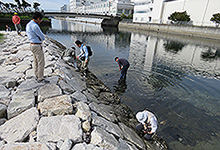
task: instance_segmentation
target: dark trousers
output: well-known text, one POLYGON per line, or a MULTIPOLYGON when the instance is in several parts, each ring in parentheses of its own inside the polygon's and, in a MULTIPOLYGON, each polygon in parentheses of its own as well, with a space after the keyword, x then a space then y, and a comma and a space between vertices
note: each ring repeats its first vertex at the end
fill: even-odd
POLYGON ((121 74, 120 79, 126 79, 126 77, 127 71, 130 65, 126 65, 125 67, 124 65, 121 71, 121 74))
MULTIPOLYGON (((143 123, 142 125, 141 123, 137 125, 136 128, 138 131, 144 132, 144 128, 143 123)), ((150 140, 152 138, 153 134, 148 134, 146 129, 146 134, 144 136, 146 140, 150 140)))

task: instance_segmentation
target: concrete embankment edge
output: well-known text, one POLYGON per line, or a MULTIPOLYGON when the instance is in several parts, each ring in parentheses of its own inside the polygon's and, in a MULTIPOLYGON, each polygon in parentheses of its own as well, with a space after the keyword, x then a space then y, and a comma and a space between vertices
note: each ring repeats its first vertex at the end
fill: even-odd
POLYGON ((171 34, 180 35, 184 35, 194 37, 204 38, 211 39, 219 40, 220 38, 220 30, 219 28, 211 27, 202 27, 177 25, 173 25, 155 24, 150 24, 134 23, 120 22, 119 24, 119 28, 123 28, 141 30, 145 30, 157 32, 171 34))

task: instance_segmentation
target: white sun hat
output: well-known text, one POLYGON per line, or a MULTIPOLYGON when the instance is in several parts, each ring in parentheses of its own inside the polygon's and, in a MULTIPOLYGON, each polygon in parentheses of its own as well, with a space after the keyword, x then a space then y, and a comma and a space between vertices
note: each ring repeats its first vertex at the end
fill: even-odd
POLYGON ((138 112, 136 115, 137 120, 141 123, 144 124, 148 117, 147 113, 144 111, 142 112, 138 112))

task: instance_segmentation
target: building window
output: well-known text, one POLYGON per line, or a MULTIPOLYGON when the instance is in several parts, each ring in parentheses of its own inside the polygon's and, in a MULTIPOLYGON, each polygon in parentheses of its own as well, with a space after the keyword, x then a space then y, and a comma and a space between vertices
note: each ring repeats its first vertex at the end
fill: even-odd
POLYGON ((151 22, 151 19, 153 18, 149 17, 149 22, 151 22))
POLYGON ((133 13, 147 13, 149 11, 136 11, 133 13))
POLYGON ((129 14, 129 10, 125 9, 125 14, 129 14))
POLYGON ((154 10, 152 9, 154 8, 150 8, 150 11, 154 10))
POLYGON ((141 22, 142 21, 145 19, 141 18, 141 22))
POLYGON ((122 9, 118 9, 118 13, 122 13, 122 9))

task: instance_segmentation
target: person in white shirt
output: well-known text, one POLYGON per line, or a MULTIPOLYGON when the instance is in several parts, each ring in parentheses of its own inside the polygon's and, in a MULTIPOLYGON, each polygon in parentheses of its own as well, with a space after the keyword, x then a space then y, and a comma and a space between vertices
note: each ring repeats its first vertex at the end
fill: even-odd
POLYGON ((157 126, 157 119, 155 115, 149 111, 145 110, 141 112, 138 112, 136 115, 136 119, 137 117, 138 122, 140 122, 136 127, 136 128, 138 131, 142 131, 146 134, 144 136, 146 140, 150 140, 154 134, 155 132, 156 134, 157 126))

